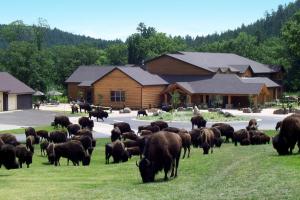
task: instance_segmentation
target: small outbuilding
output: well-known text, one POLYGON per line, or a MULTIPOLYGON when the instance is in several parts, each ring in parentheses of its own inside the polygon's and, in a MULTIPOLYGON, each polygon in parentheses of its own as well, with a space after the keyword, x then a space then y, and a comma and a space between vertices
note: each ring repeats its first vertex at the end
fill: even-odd
POLYGON ((21 109, 31 109, 32 107, 32 96, 34 92, 34 90, 10 74, 6 72, 0 72, 0 111, 5 111, 21 109))

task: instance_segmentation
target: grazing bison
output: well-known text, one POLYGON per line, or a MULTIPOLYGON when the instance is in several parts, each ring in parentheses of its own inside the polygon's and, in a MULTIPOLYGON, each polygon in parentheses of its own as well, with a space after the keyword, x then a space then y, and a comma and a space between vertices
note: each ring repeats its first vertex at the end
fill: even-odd
POLYGON ((247 129, 241 129, 239 130, 234 132, 233 135, 233 141, 235 144, 236 147, 238 142, 239 143, 241 144, 239 145, 250 145, 251 141, 250 135, 247 129))
POLYGON ((130 147, 126 148, 126 150, 128 153, 129 158, 131 158, 133 156, 140 156, 141 154, 141 152, 139 146, 133 146, 135 147, 130 147))
POLYGON ((76 124, 70 124, 67 128, 69 135, 70 138, 72 135, 76 135, 77 133, 80 129, 80 125, 76 124))
POLYGON ((27 138, 30 134, 31 135, 35 137, 37 136, 37 134, 34 128, 30 127, 29 127, 25 129, 25 135, 27 138))
POLYGON ((20 144, 17 140, 15 136, 11 134, 7 133, 3 133, 5 134, 0 134, 0 139, 6 144, 10 144, 14 146, 16 146, 20 144))
POLYGON ((204 116, 198 115, 197 116, 193 116, 191 119, 192 127, 192 129, 194 129, 194 125, 197 125, 198 128, 205 127, 206 127, 206 125, 207 121, 202 117, 204 116))
POLYGON ((94 125, 94 121, 89 119, 88 117, 82 117, 80 118, 79 118, 78 122, 82 128, 82 129, 85 128, 90 128, 88 129, 93 130, 94 125))
POLYGON ((102 119, 100 120, 104 121, 103 118, 108 118, 108 113, 106 111, 100 110, 96 110, 92 111, 89 111, 89 119, 91 119, 91 117, 96 117, 98 123, 98 119, 102 119))
POLYGON ((159 130, 163 130, 163 129, 168 127, 168 123, 164 121, 154 121, 153 123, 152 121, 150 125, 153 126, 157 126, 161 129, 159 130))
POLYGON ((282 135, 278 134, 274 136, 272 140, 273 148, 276 149, 279 155, 287 155, 289 154, 289 150, 290 146, 288 143, 288 142, 282 135))
POLYGON ((123 133, 122 136, 123 140, 129 139, 132 140, 137 140, 138 139, 138 135, 137 135, 133 132, 125 132, 127 133, 123 133))
POLYGON ((161 111, 169 112, 174 109, 173 108, 171 105, 163 105, 161 109, 163 110, 161 111))
POLYGON ((137 115, 137 117, 140 117, 140 115, 147 116, 149 115, 147 114, 146 110, 138 110, 137 115))
POLYGON ((113 124, 114 128, 117 127, 118 127, 121 133, 121 134, 127 132, 131 132, 132 131, 130 125, 128 123, 124 122, 118 122, 113 124))
POLYGON ((215 142, 214 140, 214 142, 216 147, 221 147, 222 143, 223 143, 223 139, 221 133, 221 132, 218 128, 214 127, 211 127, 213 128, 209 128, 213 131, 214 135, 215 142))
POLYGON ((275 129, 277 132, 279 128, 280 129, 282 122, 283 121, 278 121, 280 122, 277 122, 275 129))
POLYGON ((105 145, 105 152, 106 164, 109 164, 109 160, 112 155, 114 162, 112 163, 126 162, 128 161, 129 155, 127 151, 125 149, 125 145, 119 140, 117 140, 113 142, 105 145))
POLYGON ((2 144, 0 150, 0 168, 3 164, 5 168, 9 170, 11 169, 15 169, 19 168, 19 166, 16 160, 16 150, 15 146, 14 146, 10 144, 2 144))
POLYGON ((300 144, 300 115, 298 114, 293 114, 293 115, 286 117, 282 122, 281 127, 279 133, 280 137, 278 137, 278 140, 282 140, 284 141, 279 141, 278 144, 283 144, 287 143, 287 145, 283 145, 283 147, 280 147, 281 149, 288 147, 290 154, 291 154, 297 142, 298 142, 298 147, 300 144))
POLYGON ((33 154, 34 152, 34 147, 35 141, 35 137, 31 135, 30 134, 27 138, 26 136, 26 148, 29 149, 33 154))
POLYGON ((175 134, 176 133, 168 132, 161 131, 157 133, 150 136, 147 141, 143 153, 143 159, 137 165, 139 169, 142 180, 145 183, 149 182, 153 182, 156 174, 164 168, 165 177, 164 178, 166 181, 168 178, 167 174, 172 168, 171 177, 177 177, 177 170, 179 165, 179 161, 182 147, 182 141, 179 135, 175 134))
POLYGON ((112 131, 111 132, 111 142, 113 142, 117 140, 121 140, 121 132, 119 128, 118 127, 114 127, 112 131))
POLYGON ((200 143, 199 145, 199 138, 201 135, 201 129, 197 128, 196 129, 192 129, 189 133, 191 136, 191 142, 194 148, 195 146, 195 148, 199 147, 200 143))
POLYGON ((48 147, 49 143, 48 141, 42 141, 40 144, 41 156, 44 155, 46 155, 46 151, 48 147))
POLYGON ((148 136, 153 134, 153 132, 149 130, 142 130, 140 136, 148 136))
POLYGON ((44 130, 39 130, 35 133, 42 139, 49 140, 49 135, 48 131, 44 130))
POLYGON ((59 124, 62 128, 67 128, 67 126, 71 124, 71 123, 68 117, 63 115, 59 115, 61 116, 55 116, 53 125, 56 127, 58 127, 59 124))
POLYGON ((72 104, 71 106, 72 114, 77 113, 78 113, 78 106, 76 104, 72 104))
POLYGON ((159 126, 155 125, 156 126, 149 125, 145 125, 147 126, 139 126, 138 128, 138 132, 141 133, 143 129, 144 130, 147 130, 152 132, 153 133, 160 131, 160 130, 159 126))
POLYGON ((49 137, 49 141, 55 143, 61 143, 66 142, 67 138, 67 135, 66 131, 62 130, 58 131, 56 131, 50 132, 49 137))
POLYGON ((249 131, 250 130, 257 130, 258 128, 257 120, 255 119, 251 119, 249 122, 247 127, 245 128, 249 131))
POLYGON ((255 130, 257 131, 255 131, 251 130, 253 131, 249 131, 250 139, 250 141, 252 145, 267 144, 267 143, 269 144, 271 138, 267 135, 264 133, 260 131, 255 130))
POLYGON ((84 148, 84 150, 89 154, 87 155, 92 155, 92 153, 94 149, 92 145, 92 140, 89 136, 85 135, 80 135, 72 137, 72 140, 76 140, 80 141, 82 145, 84 148))
POLYGON ((55 156, 54 148, 55 144, 54 143, 50 143, 47 148, 46 150, 49 163, 52 164, 54 164, 55 156))
POLYGON ((199 139, 200 141, 199 140, 200 146, 201 146, 203 150, 203 154, 207 154, 209 153, 209 149, 211 149, 211 153, 213 153, 214 141, 215 141, 214 138, 214 134, 212 130, 207 128, 202 128, 201 130, 201 134, 199 139))
POLYGON ((229 138, 230 139, 232 140, 233 138, 234 128, 228 124, 224 123, 216 123, 211 126, 217 128, 220 130, 221 134, 221 135, 226 137, 225 142, 229 142, 229 138))
POLYGON ((80 136, 84 135, 90 137, 93 141, 93 136, 92 132, 88 129, 83 129, 79 130, 76 134, 78 136, 80 136))
POLYGON ((82 165, 85 166, 90 164, 90 156, 85 152, 84 148, 81 143, 82 142, 72 140, 64 143, 56 144, 54 146, 54 163, 56 167, 59 163, 60 158, 62 157, 67 158, 67 159, 72 161, 74 166, 78 165, 79 167, 79 162, 82 161, 82 165))
POLYGON ((181 138, 182 142, 182 146, 184 150, 184 155, 183 153, 182 159, 184 159, 186 154, 186 151, 188 151, 188 156, 187 154, 188 159, 190 157, 190 153, 191 139, 191 135, 186 131, 181 130, 181 131, 178 132, 178 134, 181 138))
POLYGON ((79 104, 80 114, 82 112, 82 108, 83 109, 85 113, 91 111, 92 110, 92 106, 88 103, 81 103, 79 104))
POLYGON ((123 141, 124 146, 128 148, 128 147, 132 147, 139 146, 140 143, 139 140, 135 141, 136 140, 125 140, 127 141, 123 141))
POLYGON ((29 167, 29 166, 32 162, 32 158, 33 154, 32 152, 27 150, 26 146, 22 145, 18 145, 17 147, 16 145, 16 156, 18 159, 20 169, 21 167, 22 169, 22 164, 25 163, 26 163, 28 169, 29 167))

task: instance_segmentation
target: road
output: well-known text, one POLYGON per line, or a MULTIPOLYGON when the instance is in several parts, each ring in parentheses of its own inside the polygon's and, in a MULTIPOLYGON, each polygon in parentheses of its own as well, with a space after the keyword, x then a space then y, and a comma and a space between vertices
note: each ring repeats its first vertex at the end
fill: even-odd
MULTIPOLYGON (((0 130, 5 130, 31 126, 41 126, 50 124, 53 121, 54 117, 59 112, 49 111, 26 110, 24 111, 6 112, 0 114, 0 130)), ((93 133, 96 138, 104 138, 110 136, 110 131, 112 128, 112 124, 118 122, 126 122, 130 124, 132 129, 136 131, 140 125, 146 125, 151 123, 148 121, 144 121, 136 120, 134 116, 129 116, 115 115, 112 117, 107 118, 104 122, 95 122, 95 130, 93 133)), ((259 129, 263 130, 267 130, 274 129, 277 122, 281 120, 287 116, 252 116, 248 116, 258 119, 259 129)), ((168 122, 170 126, 191 130, 191 122, 168 122)), ((233 126, 235 130, 241 129, 246 127, 249 122, 227 122, 233 126)), ((18 140, 23 141, 25 140, 25 135, 16 135, 18 140)), ((77 123, 79 117, 71 117, 70 119, 72 123, 77 123)), ((213 123, 208 121, 207 126, 210 127, 213 123)))

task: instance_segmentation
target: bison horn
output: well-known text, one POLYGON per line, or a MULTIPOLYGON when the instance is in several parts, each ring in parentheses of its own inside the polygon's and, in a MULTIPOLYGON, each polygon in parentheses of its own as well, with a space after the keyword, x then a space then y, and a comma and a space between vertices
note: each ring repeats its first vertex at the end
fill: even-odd
POLYGON ((136 166, 139 167, 139 165, 137 161, 136 162, 136 166))

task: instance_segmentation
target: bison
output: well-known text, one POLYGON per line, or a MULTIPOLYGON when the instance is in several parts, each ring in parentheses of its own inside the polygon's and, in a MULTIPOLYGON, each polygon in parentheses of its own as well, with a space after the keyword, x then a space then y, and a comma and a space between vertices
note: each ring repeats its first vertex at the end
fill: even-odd
POLYGON ((215 141, 214 136, 214 134, 212 130, 207 128, 203 128, 200 130, 201 134, 199 140, 200 146, 201 146, 203 150, 203 154, 207 154, 209 153, 209 149, 211 149, 211 153, 213 153, 214 141, 215 141))
POLYGON ((191 121, 192 125, 192 129, 194 129, 194 125, 197 125, 198 128, 205 127, 206 127, 206 125, 207 121, 202 117, 204 116, 198 115, 197 116, 193 116, 190 121, 191 121))
POLYGON ((3 133, 5 134, 0 134, 0 139, 4 142, 2 143, 8 144, 12 144, 10 145, 16 146, 20 144, 17 140, 15 136, 11 134, 7 133, 3 133))
POLYGON ((44 155, 45 155, 45 153, 48 147, 49 143, 48 141, 44 141, 40 143, 41 156, 44 155))
POLYGON ((164 121, 154 121, 153 123, 152 121, 150 125, 153 126, 158 126, 160 129, 161 130, 168 127, 168 123, 164 121))
POLYGON ((175 133, 179 133, 180 129, 175 127, 169 127, 162 129, 162 131, 171 132, 175 133))
POLYGON ((70 126, 69 124, 67 128, 69 135, 70 138, 72 135, 76 135, 77 133, 80 129, 80 125, 76 124, 70 124, 70 126))
POLYGON ((61 157, 67 158, 67 159, 72 161, 74 166, 78 165, 79 167, 79 162, 82 161, 82 165, 85 166, 90 164, 90 157, 85 151, 80 141, 76 141, 72 140, 67 142, 54 145, 54 162, 55 166, 57 166, 61 157))
POLYGON ((35 133, 42 139, 49 140, 49 135, 48 131, 44 130, 39 130, 35 133))
POLYGON ((117 127, 115 127, 111 132, 111 142, 113 142, 117 140, 121 140, 121 132, 119 128, 117 127))
POLYGON ((49 141, 55 143, 61 143, 66 142, 67 138, 67 135, 66 131, 62 130, 58 131, 56 131, 50 132, 49 137, 49 141))
POLYGON ((105 145, 105 154, 106 164, 109 164, 109 160, 112 155, 114 162, 112 163, 126 162, 128 161, 129 155, 127 151, 125 149, 125 145, 119 140, 117 140, 113 142, 105 145))
POLYGON ((19 168, 19 166, 16 160, 16 150, 15 146, 14 146, 10 144, 2 144, 0 150, 0 168, 3 164, 5 168, 9 170, 11 169, 15 169, 19 168))
POLYGON ((26 163, 28 169, 29 167, 29 166, 32 162, 32 158, 33 154, 32 152, 27 150, 26 146, 22 145, 18 145, 17 147, 16 145, 16 156, 18 159, 20 169, 21 167, 22 169, 22 164, 25 163, 26 163))
POLYGON ((140 115, 147 116, 149 115, 147 114, 146 110, 138 110, 137 115, 137 117, 140 117, 140 115))
POLYGON ((103 121, 104 121, 103 118, 108 118, 108 113, 106 111, 100 110, 95 110, 93 111, 89 111, 89 119, 91 119, 91 117, 96 117, 97 123, 99 118, 100 119, 103 121))
POLYGON ((132 146, 134 147, 129 147, 125 149, 128 153, 129 158, 131 158, 133 156, 137 156, 141 155, 141 152, 139 146, 132 146))
POLYGON ((282 122, 283 121, 278 121, 280 122, 277 122, 275 129, 277 132, 279 128, 280 129, 282 122))
POLYGON ((131 132, 132 131, 130 125, 128 123, 124 122, 118 122, 113 124, 114 128, 117 127, 120 129, 121 134, 127 132, 131 132))
POLYGON ((137 140, 138 139, 138 135, 136 135, 133 131, 131 132, 127 132, 122 134, 123 141, 124 140, 128 139, 133 140, 137 140))
POLYGON ((140 134, 143 130, 147 130, 152 132, 153 133, 160 131, 160 130, 159 126, 155 125, 154 126, 150 125, 145 125, 147 126, 140 126, 138 127, 138 131, 140 134))
POLYGON ((249 145, 251 143, 250 139, 250 135, 247 129, 241 129, 239 130, 234 132, 233 135, 233 141, 235 144, 236 147, 238 142, 239 143, 242 145, 249 145))
POLYGON ((213 128, 209 128, 213 131, 214 135, 214 140, 215 140, 214 142, 216 147, 221 147, 222 143, 223 143, 223 139, 221 133, 221 132, 218 128, 214 127, 211 127, 213 128))
POLYGON ((199 147, 200 143, 199 145, 199 141, 198 137, 199 138, 201 134, 201 129, 197 128, 198 129, 192 129, 189 133, 191 136, 191 142, 194 147, 199 147))
POLYGON ((78 106, 76 104, 72 104, 71 107, 71 112, 72 114, 77 113, 78 113, 78 106))
POLYGON ((226 138, 225 142, 229 142, 229 138, 230 139, 232 140, 233 138, 234 128, 228 124, 224 123, 216 123, 211 126, 214 127, 215 127, 219 129, 221 133, 221 135, 226 137, 226 138))
POLYGON ((245 128, 249 131, 250 130, 257 130, 258 128, 257 120, 255 119, 250 119, 250 120, 247 127, 245 128))
POLYGON ((59 124, 62 128, 67 128, 67 126, 71 124, 71 123, 68 117, 64 115, 59 115, 61 116, 55 116, 53 125, 56 127, 58 127, 59 124))
POLYGON ((81 128, 90 128, 88 129, 93 130, 94 125, 94 121, 89 119, 88 117, 81 117, 80 119, 79 117, 78 123, 80 124, 81 128))
POLYGON ((88 103, 81 103, 79 104, 80 114, 82 112, 82 108, 83 109, 85 113, 91 111, 92 110, 92 106, 88 103))
POLYGON ((188 151, 188 156, 187 154, 188 159, 190 157, 190 153, 191 139, 191 135, 187 133, 189 132, 181 130, 178 133, 178 134, 181 138, 182 142, 182 146, 184 150, 184 155, 183 153, 182 159, 184 159, 186 154, 186 151, 188 151))
POLYGON ((88 137, 90 136, 84 135, 80 135, 72 137, 72 140, 76 140, 80 141, 86 152, 90 155, 92 155, 92 153, 94 149, 92 143, 92 138, 88 137))
POLYGON ((33 154, 34 152, 34 147, 35 141, 35 137, 31 135, 30 134, 27 138, 26 136, 26 148, 29 149, 33 154))
POLYGON ((164 178, 166 181, 168 178, 167 174, 172 168, 171 177, 177 177, 177 170, 179 165, 179 161, 182 147, 182 141, 179 135, 175 133, 161 131, 157 133, 150 136, 147 141, 143 152, 143 156, 144 156, 137 166, 138 166, 142 180, 145 183, 149 182, 153 182, 156 174, 164 168, 165 177, 164 178))

